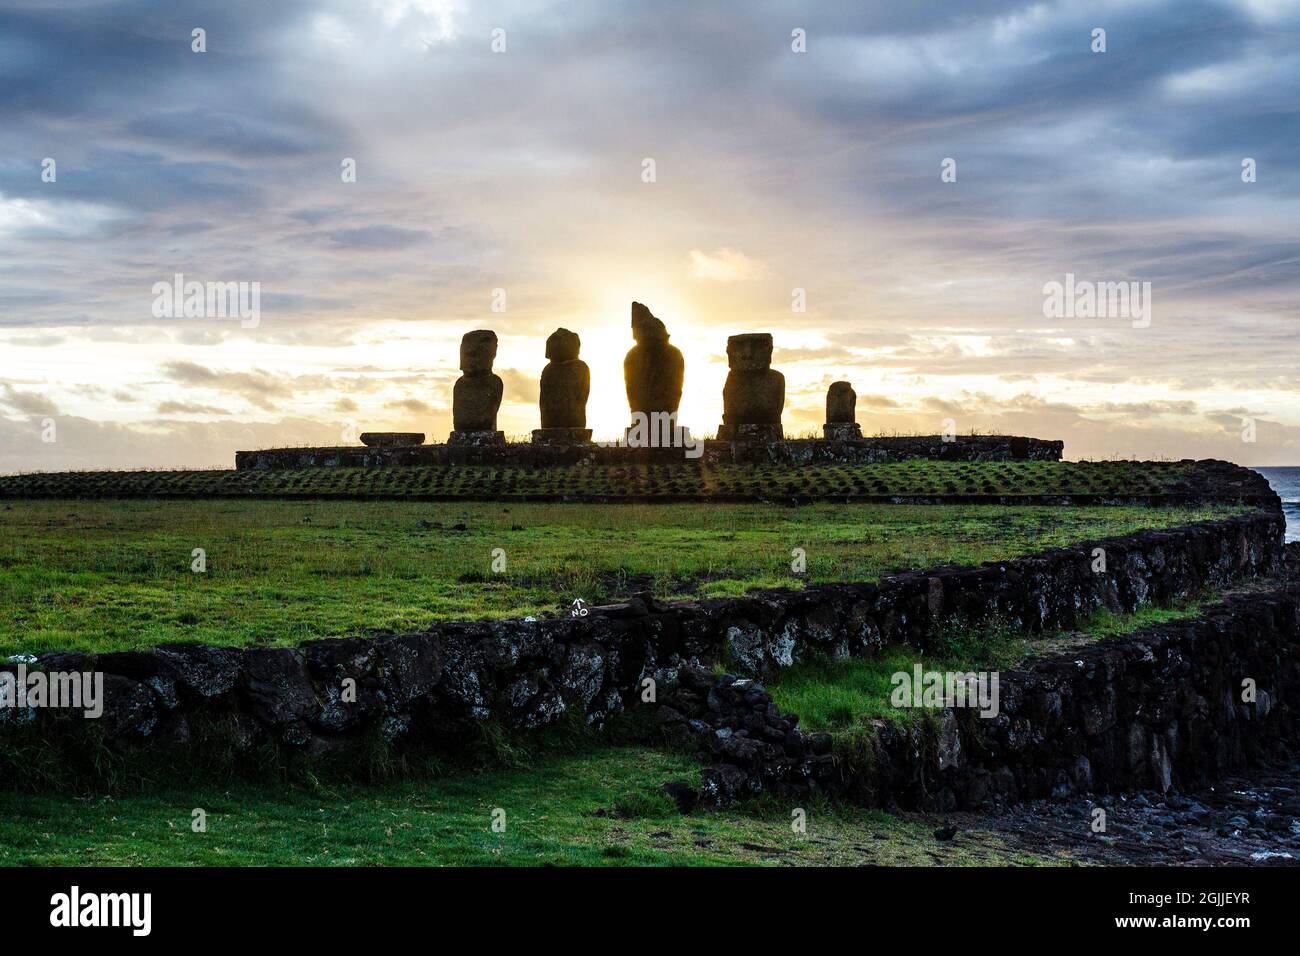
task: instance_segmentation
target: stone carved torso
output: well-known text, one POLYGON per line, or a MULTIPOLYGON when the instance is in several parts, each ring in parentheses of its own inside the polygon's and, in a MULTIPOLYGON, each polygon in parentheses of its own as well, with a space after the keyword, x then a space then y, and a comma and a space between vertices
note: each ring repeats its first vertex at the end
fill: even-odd
POLYGON ((624 364, 624 371, 628 401, 632 412, 677 412, 680 404, 684 378, 684 358, 680 350, 665 341, 647 341, 636 345, 627 353, 624 364))
POLYGON ((578 359, 548 363, 541 373, 540 386, 540 412, 542 428, 584 428, 586 424, 585 410, 590 390, 590 370, 586 363, 578 359))
POLYGON ((496 431, 496 421, 503 394, 503 383, 499 376, 490 371, 463 374, 455 383, 453 389, 453 428, 458 431, 496 431))

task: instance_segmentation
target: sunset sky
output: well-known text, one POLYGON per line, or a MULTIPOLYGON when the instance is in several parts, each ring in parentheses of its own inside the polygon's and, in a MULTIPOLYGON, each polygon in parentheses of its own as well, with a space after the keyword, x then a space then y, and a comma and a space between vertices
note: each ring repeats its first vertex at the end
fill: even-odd
POLYGON ((496 329, 505 395, 499 425, 513 436, 538 427, 537 387, 546 336, 560 325, 578 332, 593 381, 588 423, 604 438, 628 423, 621 371, 633 298, 651 306, 687 358, 682 420, 700 435, 718 427, 728 334, 769 330, 787 383, 786 433, 820 430, 829 382, 852 381, 864 434, 971 429, 1065 439, 1067 457, 1220 457, 1255 465, 1300 464, 1300 2, 1280 0, 1081 2, 491 2, 356 0, 0 2, 0 471, 100 467, 231 466, 236 448, 338 443, 344 430, 415 430, 446 440, 460 335, 476 327, 496 329), (218 318, 154 318, 152 286, 181 272, 190 280, 260 282, 259 326, 218 318), (1153 304, 1149 328, 1122 318, 1046 318, 1043 287, 1069 273, 1086 282, 1150 281, 1153 304), (193 29, 206 30, 207 53, 191 51, 193 29), (1091 51, 1093 28, 1106 30, 1106 52, 1091 51), (806 53, 792 51, 793 30, 806 30, 806 53), (793 289, 806 290, 806 312, 792 311, 793 289), (42 181, 43 159, 56 160, 56 181, 42 181), (356 160, 356 183, 340 176, 344 159, 356 160), (1242 182, 1245 158, 1255 160, 1257 182, 1242 182), (956 160, 956 182, 940 179, 946 158, 956 160), (506 311, 493 312, 493 289, 505 289, 506 311), (1255 442, 1242 441, 1243 417, 1255 422, 1255 442), (49 418, 58 440, 41 441, 49 418))

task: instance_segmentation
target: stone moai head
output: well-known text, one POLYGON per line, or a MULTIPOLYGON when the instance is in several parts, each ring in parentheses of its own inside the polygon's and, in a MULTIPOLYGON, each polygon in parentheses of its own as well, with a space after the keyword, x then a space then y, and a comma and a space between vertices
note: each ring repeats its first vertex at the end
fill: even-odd
POLYGON ((546 345, 546 357, 549 361, 558 363, 578 360, 580 349, 580 337, 575 333, 564 328, 559 328, 548 337, 546 345))
POLYGON ((852 423, 856 421, 856 394, 850 383, 846 381, 838 381, 831 384, 827 393, 826 410, 826 423, 830 424, 843 423, 852 423))
POLYGON ((631 325, 634 339, 639 344, 651 344, 668 343, 669 335, 663 322, 659 319, 643 304, 633 301, 631 308, 631 325))
POLYGON ((467 374, 478 374, 491 372, 497 352, 497 334, 490 330, 476 330, 467 333, 463 336, 460 347, 460 369, 467 374))
POLYGON ((762 371, 771 368, 773 348, 773 339, 770 333, 752 333, 729 336, 727 343, 727 352, 730 369, 738 371, 762 371))

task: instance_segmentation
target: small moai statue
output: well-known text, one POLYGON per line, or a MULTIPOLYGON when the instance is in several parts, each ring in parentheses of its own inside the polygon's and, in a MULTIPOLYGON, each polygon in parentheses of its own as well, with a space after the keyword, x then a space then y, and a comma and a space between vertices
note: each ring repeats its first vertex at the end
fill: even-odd
POLYGON ((841 441, 858 439, 862 438, 860 427, 856 421, 856 393, 848 381, 838 381, 831 384, 828 390, 826 404, 826 419, 823 430, 825 439, 841 441))
POLYGON ((559 328, 548 339, 546 345, 547 364, 541 373, 539 406, 542 427, 531 432, 534 444, 583 444, 591 442, 592 431, 586 427, 585 409, 590 390, 590 371, 586 363, 579 359, 580 337, 570 330, 559 328))
POLYGON ((460 367, 463 373, 453 387, 453 429, 448 444, 481 445, 504 444, 504 433, 497 430, 497 415, 503 395, 503 381, 491 371, 497 352, 497 335, 491 330, 475 330, 463 335, 460 348, 460 367))
POLYGON ((641 303, 633 302, 631 308, 631 326, 636 345, 627 353, 624 363, 625 384, 630 409, 635 423, 627 432, 629 443, 637 430, 636 418, 640 415, 644 420, 640 426, 643 431, 648 420, 652 431, 658 431, 664 421, 677 434, 676 417, 681 398, 684 378, 684 359, 680 350, 669 344, 669 335, 663 322, 641 303))
POLYGON ((723 391, 723 422, 718 431, 719 440, 771 443, 783 440, 781 417, 785 400, 785 382, 783 374, 771 368, 773 337, 767 333, 733 335, 728 338, 727 351, 730 370, 723 391))

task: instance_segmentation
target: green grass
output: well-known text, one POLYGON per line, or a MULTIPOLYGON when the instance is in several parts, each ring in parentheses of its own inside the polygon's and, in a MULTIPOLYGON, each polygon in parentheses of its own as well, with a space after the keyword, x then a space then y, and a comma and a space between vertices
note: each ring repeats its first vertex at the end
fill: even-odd
POLYGON ((0 499, 56 498, 269 497, 321 497, 504 500, 652 499, 747 500, 886 498, 897 496, 1128 496, 1206 494, 1209 474, 1190 462, 943 462, 923 460, 876 464, 727 464, 685 461, 651 465, 585 465, 536 467, 424 466, 274 470, 71 472, 0 476, 0 499))
POLYGON ((1100 639, 1129 633, 1152 625, 1199 616, 1209 598, 1166 607, 1147 606, 1133 613, 1118 613, 1103 609, 1094 612, 1075 629, 1028 636, 1003 623, 995 621, 973 627, 951 620, 934 635, 929 655, 907 646, 890 646, 874 657, 834 661, 826 658, 808 661, 780 671, 766 685, 779 709, 799 715, 801 727, 807 731, 858 732, 871 720, 912 721, 925 715, 925 708, 896 708, 891 704, 892 676, 898 672, 911 673, 918 663, 925 672, 1004 671, 1019 667, 1038 654, 1057 649, 1065 639, 1079 636, 1100 639))
POLYGON ((1206 599, 1170 607, 1147 606, 1132 614, 1122 614, 1103 609, 1096 611, 1079 628, 1080 632, 1098 639, 1126 634, 1143 627, 1196 617, 1210 600, 1206 599))
POLYGON ((171 641, 281 645, 378 629, 411 630, 439 619, 522 616, 562 612, 576 598, 602 604, 649 586, 661 597, 731 595, 757 588, 800 586, 806 581, 870 581, 887 572, 945 564, 972 565, 1152 527, 1171 527, 1240 510, 1229 506, 1196 508, 913 506, 818 504, 795 508, 756 504, 617 505, 312 501, 82 501, 16 501, 0 504, 0 654, 37 653, 53 649, 99 651, 148 647, 171 641), (806 551, 807 574, 796 577, 789 568, 794 547, 806 551), (190 571, 196 547, 206 552, 206 572, 190 571), (506 572, 492 572, 494 549, 505 554, 506 572))
POLYGON ((851 808, 808 805, 806 835, 791 830, 791 807, 768 800, 739 810, 681 815, 658 787, 672 778, 698 784, 699 764, 693 757, 622 746, 543 760, 531 768, 464 773, 451 778, 314 791, 282 786, 214 785, 111 798, 0 793, 0 864, 9 865, 560 865, 860 865, 995 865, 1056 863, 1013 849, 998 834, 964 831, 955 842, 940 843, 932 837, 933 820, 851 808), (193 833, 191 824, 196 807, 207 812, 207 832, 193 833), (497 807, 505 811, 505 832, 493 832, 491 815, 497 807))

